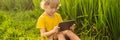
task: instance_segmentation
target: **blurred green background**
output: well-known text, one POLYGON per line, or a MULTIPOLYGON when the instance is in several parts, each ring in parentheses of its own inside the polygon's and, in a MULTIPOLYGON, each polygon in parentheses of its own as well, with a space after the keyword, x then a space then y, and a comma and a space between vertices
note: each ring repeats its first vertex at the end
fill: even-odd
MULTIPOLYGON (((82 40, 120 40, 120 30, 119 32, 120 28, 120 0, 61 0, 61 6, 57 12, 60 13, 64 21, 66 20, 70 20, 71 19, 76 20, 76 27, 74 31, 73 32, 77 34, 81 39, 82 40)), ((39 29, 36 28, 36 23, 38 18, 43 12, 44 11, 40 8, 40 4, 41 0, 0 0, 0 40, 40 40, 40 33, 39 29)))

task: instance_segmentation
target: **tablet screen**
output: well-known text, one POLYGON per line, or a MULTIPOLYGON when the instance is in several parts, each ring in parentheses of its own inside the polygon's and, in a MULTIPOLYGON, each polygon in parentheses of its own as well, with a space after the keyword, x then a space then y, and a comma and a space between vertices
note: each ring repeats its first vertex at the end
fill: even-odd
POLYGON ((70 20, 66 21, 60 22, 58 26, 60 27, 60 30, 58 31, 70 30, 70 26, 71 26, 76 22, 73 20, 70 20))

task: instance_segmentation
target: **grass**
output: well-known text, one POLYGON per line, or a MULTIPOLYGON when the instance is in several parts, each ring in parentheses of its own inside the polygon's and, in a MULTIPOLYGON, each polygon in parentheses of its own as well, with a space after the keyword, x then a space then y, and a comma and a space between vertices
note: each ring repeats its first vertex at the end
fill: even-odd
POLYGON ((0 15, 1 19, 2 17, 1 21, 2 19, 0 26, 0 36, 1 34, 0 39, 11 40, 16 40, 20 39, 21 40, 21 39, 30 40, 28 39, 32 40, 33 39, 38 40, 40 36, 39 29, 36 29, 35 27, 37 18, 35 19, 36 16, 31 14, 35 13, 33 11, 19 12, 15 13, 17 12, 12 12, 0 11, 0 13, 3 15, 0 15), (22 14, 23 13, 25 14, 22 14))

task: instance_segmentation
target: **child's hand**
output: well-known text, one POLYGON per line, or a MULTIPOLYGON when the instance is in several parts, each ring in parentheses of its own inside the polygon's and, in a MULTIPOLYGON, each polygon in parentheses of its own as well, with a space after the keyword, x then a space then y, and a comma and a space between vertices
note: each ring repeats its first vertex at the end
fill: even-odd
POLYGON ((74 24, 69 28, 72 30, 76 29, 75 28, 75 24, 74 24))
POLYGON ((56 28, 55 26, 53 30, 55 33, 59 33, 58 32, 60 28, 61 27, 56 26, 56 28))

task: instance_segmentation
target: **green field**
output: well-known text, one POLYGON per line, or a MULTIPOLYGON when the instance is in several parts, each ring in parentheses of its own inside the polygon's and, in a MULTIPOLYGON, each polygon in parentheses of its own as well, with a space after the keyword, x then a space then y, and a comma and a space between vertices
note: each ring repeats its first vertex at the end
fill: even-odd
MULTIPOLYGON (((71 19, 76 20, 76 27, 74 31, 73 32, 77 34, 81 39, 82 40, 120 40, 120 30, 119 32, 120 28, 120 0, 61 0, 61 6, 58 10, 57 12, 60 13, 64 21, 66 20, 70 20, 71 19)), ((0 40, 40 40, 40 33, 39 29, 36 28, 36 25, 38 17, 43 13, 43 11, 40 7, 40 4, 39 4, 41 0, 0 0, 0 40)))

